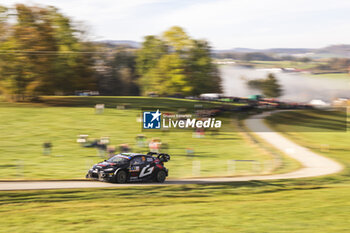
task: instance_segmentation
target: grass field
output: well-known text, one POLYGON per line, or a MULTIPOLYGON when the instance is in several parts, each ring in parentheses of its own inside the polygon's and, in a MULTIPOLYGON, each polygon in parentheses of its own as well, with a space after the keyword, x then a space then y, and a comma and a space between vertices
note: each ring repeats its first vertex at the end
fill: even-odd
POLYGON ((328 73, 324 74, 321 74, 309 75, 310 77, 319 78, 328 78, 345 79, 350 79, 350 75, 347 73, 331 73, 327 74, 328 73))
MULTIPOLYGON (((236 124, 227 114, 222 117, 226 129, 217 136, 211 136, 209 132, 205 138, 192 138, 192 131, 186 130, 166 133, 158 132, 141 132, 141 123, 135 121, 141 111, 136 108, 147 106, 161 106, 171 110, 180 107, 194 108, 192 107, 199 102, 166 98, 162 99, 146 98, 114 98, 92 97, 83 98, 79 97, 59 98, 45 97, 45 105, 29 106, 25 104, 14 104, 4 103, 0 104, 0 162, 1 170, 0 179, 59 179, 84 178, 87 170, 94 164, 104 159, 99 156, 95 148, 83 148, 76 141, 77 135, 88 134, 91 139, 109 135, 112 144, 117 146, 123 143, 127 143, 132 147, 134 152, 145 152, 149 149, 136 148, 135 136, 141 133, 146 135, 148 139, 155 138, 160 138, 163 142, 168 143, 170 148, 168 152, 173 156, 167 166, 171 172, 169 178, 203 176, 216 176, 239 175, 264 172, 271 162, 271 155, 250 144, 236 129, 236 124), (238 163, 235 174, 228 171, 227 160, 244 159, 260 161, 261 165, 253 171, 251 163, 238 163), (43 155, 42 144, 46 141, 51 141, 53 145, 52 156, 43 155), (106 107, 104 114, 96 115, 93 106, 97 103, 106 103, 106 107), (201 173, 192 172, 193 161, 200 161, 201 173), (128 103, 130 109, 120 110, 116 109, 115 105, 128 103), (186 148, 192 148, 195 152, 193 157, 186 156, 186 148), (71 107, 57 107, 69 103, 71 107)), ((298 166, 289 159, 288 166, 281 168, 279 172, 294 169, 298 166)), ((208 106, 216 106, 211 103, 201 103, 208 106)))
MULTIPOLYGON (((349 132, 324 132, 323 122, 317 126, 313 120, 311 123, 305 122, 302 126, 293 112, 284 112, 269 117, 268 122, 294 140, 303 145, 343 163, 347 167, 343 172, 329 176, 290 180, 240 182, 228 184, 165 186, 161 187, 135 187, 116 189, 56 190, 46 191, 22 191, 0 192, 0 232, 85 232, 89 231, 102 232, 205 232, 297 232, 305 233, 314 232, 349 232, 350 193, 349 166, 349 132), (328 149, 319 145, 329 144, 328 149)), ((296 114, 303 114, 304 120, 313 119, 319 113, 321 118, 328 113, 311 111, 301 111, 296 114)))
MULTIPOLYGON (((304 70, 309 70, 315 72, 321 72, 323 71, 315 68, 320 65, 327 63, 316 61, 318 62, 310 62, 290 61, 251 61, 246 63, 253 66, 256 68, 292 68, 304 70)), ((320 78, 349 79, 350 77, 349 73, 326 73, 322 74, 307 74, 307 76, 315 78, 320 78)))
MULTIPOLYGON (((203 108, 219 106, 217 103, 202 101, 195 100, 174 98, 161 97, 149 98, 151 97, 133 96, 108 97, 102 96, 85 97, 73 96, 44 96, 40 98, 44 104, 48 106, 55 106, 88 107, 92 107, 96 104, 104 103, 106 108, 115 108, 119 105, 124 105, 129 108, 139 109, 142 108, 150 108, 152 109, 156 107, 167 110, 172 110, 176 109, 181 108, 193 109, 195 104, 201 104, 203 108)), ((236 106, 240 104, 220 103, 220 105, 224 104, 225 105, 236 106)))
POLYGON ((325 186, 314 185, 301 182, 262 182, 250 182, 220 185, 195 185, 160 187, 154 188, 150 187, 92 190, 0 192, 0 219, 1 225, 0 232, 97 232, 101 233, 114 232, 253 232, 349 232, 349 221, 350 203, 349 198, 350 186, 341 184, 325 186))
POLYGON ((315 67, 320 64, 322 63, 318 62, 308 62, 290 61, 251 61, 248 63, 252 65, 256 68, 287 68, 306 69, 310 69, 315 67))
POLYGON ((336 160, 345 165, 345 169, 342 173, 330 176, 327 178, 336 180, 338 182, 350 182, 350 158, 349 154, 350 150, 350 133, 344 127, 344 112, 339 112, 339 115, 325 111, 305 111, 283 112, 275 114, 267 118, 267 123, 273 126, 275 129, 299 144, 304 146, 316 152, 336 160))

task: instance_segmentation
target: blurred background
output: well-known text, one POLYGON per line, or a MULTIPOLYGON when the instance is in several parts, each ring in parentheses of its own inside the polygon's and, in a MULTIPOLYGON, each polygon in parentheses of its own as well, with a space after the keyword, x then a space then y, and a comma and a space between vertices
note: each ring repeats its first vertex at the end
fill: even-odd
POLYGON ((304 147, 342 163, 345 170, 332 176, 293 180, 255 181, 205 185, 147 186, 113 189, 48 190, 0 192, 0 232, 88 232, 93 228, 97 232, 116 232, 163 231, 262 232, 348 232, 350 159, 348 155, 350 135, 347 131, 350 81, 350 2, 343 0, 293 1, 261 0, 113 0, 43 0, 21 1, 1 0, 0 8, 0 183, 23 180, 82 180, 91 166, 121 152, 147 153, 151 151, 171 154, 171 160, 165 164, 169 171, 169 179, 246 176, 284 173, 297 170, 301 165, 248 130, 244 123, 245 119, 266 111, 277 110, 292 110, 271 114, 264 120, 271 128, 304 147), (161 109, 162 114, 190 114, 198 119, 214 118, 223 122, 221 129, 142 130, 142 111, 161 109))
POLYGON ((287 171, 296 168, 298 164, 260 142, 247 132, 242 122, 247 117, 258 112, 273 109, 336 110, 310 115, 299 116, 305 126, 301 128, 291 127, 288 131, 346 131, 346 108, 349 102, 349 89, 350 45, 337 43, 346 41, 347 33, 339 26, 331 24, 348 20, 348 15, 342 13, 349 3, 337 2, 333 7, 338 14, 329 11, 325 4, 311 5, 305 4, 302 10, 294 4, 285 9, 278 1, 267 1, 268 10, 263 13, 258 8, 264 6, 258 0, 248 9, 246 4, 229 1, 182 2, 174 7, 175 1, 119 1, 115 4, 105 1, 98 3, 75 1, 40 1, 17 3, 3 1, 0 11, 0 39, 1 147, 1 165, 5 172, 0 174, 0 179, 56 179, 83 178, 86 171, 91 165, 121 151, 144 152, 154 149, 174 155, 173 162, 169 164, 172 177, 223 176, 258 174, 287 171), (149 132, 141 130, 140 117, 144 108, 153 109, 162 109, 163 113, 188 113, 200 118, 216 117, 224 122, 222 129, 149 132), (335 16, 325 23, 322 33, 318 33, 320 23, 325 21, 314 12, 335 16), (292 21, 292 17, 315 17, 305 25, 292 21), (324 121, 332 117, 339 123, 334 124, 324 121), (339 32, 324 37, 328 29, 339 32), (316 127, 323 123, 328 127, 316 127), (280 19, 271 21, 270 16, 280 19), (278 40, 272 37, 278 33, 278 40), (262 17, 267 22, 259 22, 262 17), (228 30, 218 30, 224 27, 228 30))
POLYGON ((350 48, 346 43, 350 36, 344 28, 350 17, 345 13, 348 6, 346 1, 329 2, 299 1, 285 5, 278 1, 239 3, 235 1, 185 1, 177 4, 173 1, 154 0, 130 1, 121 0, 114 4, 104 0, 98 4, 91 2, 87 4, 82 1, 27 1, 17 5, 11 1, 3 1, 1 9, 1 89, 4 96, 15 101, 26 100, 42 95, 81 95, 126 96, 150 95, 186 97, 197 96, 204 93, 220 93, 225 96, 234 97, 245 97, 256 94, 265 94, 265 97, 278 97, 282 100, 308 103, 313 100, 319 100, 326 104, 340 98, 347 98, 350 85, 348 81, 350 48), (251 80, 265 78, 272 73, 282 91, 268 94, 256 86, 247 84, 251 80))

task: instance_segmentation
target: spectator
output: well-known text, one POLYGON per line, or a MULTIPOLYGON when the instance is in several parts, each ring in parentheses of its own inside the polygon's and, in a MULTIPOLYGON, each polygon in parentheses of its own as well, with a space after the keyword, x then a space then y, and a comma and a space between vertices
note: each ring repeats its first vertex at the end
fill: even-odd
POLYGON ((121 144, 120 147, 120 153, 129 153, 131 150, 128 144, 121 144))
POLYGON ((116 149, 115 146, 108 146, 107 149, 108 157, 110 158, 114 156, 115 154, 116 149))
POLYGON ((152 139, 150 143, 149 144, 149 148, 150 152, 152 152, 159 153, 161 145, 161 143, 160 139, 152 139))
POLYGON ((44 142, 43 145, 43 154, 45 155, 49 155, 51 154, 51 150, 52 146, 51 142, 47 141, 48 142, 44 142))
POLYGON ((136 136, 136 143, 137 147, 142 148, 146 147, 146 137, 142 134, 140 134, 136 136))

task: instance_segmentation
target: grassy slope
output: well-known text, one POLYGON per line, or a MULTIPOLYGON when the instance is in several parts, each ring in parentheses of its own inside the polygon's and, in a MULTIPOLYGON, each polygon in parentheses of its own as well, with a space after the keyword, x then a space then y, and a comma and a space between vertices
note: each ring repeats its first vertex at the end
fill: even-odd
MULTIPOLYGON (((256 68, 294 68, 298 69, 315 71, 316 72, 315 68, 320 65, 326 63, 322 62, 308 62, 288 61, 252 61, 247 63, 252 65, 256 68)), ((308 76, 316 78, 332 78, 345 79, 349 79, 350 75, 347 73, 325 73, 323 74, 309 74, 308 76)))
POLYGON ((345 79, 349 79, 350 77, 350 75, 347 73, 337 73, 331 74, 331 73, 329 74, 322 74, 310 75, 311 77, 318 78, 330 78, 345 79))
MULTIPOLYGON (((55 96, 45 96, 40 98, 46 105, 53 106, 92 107, 96 104, 104 103, 106 108, 115 108, 119 105, 126 105, 130 108, 134 108, 138 109, 143 108, 159 108, 163 109, 172 110, 179 108, 183 108, 192 109, 195 104, 200 104, 204 107, 213 107, 220 106, 216 103, 209 102, 185 99, 180 99, 163 97, 149 98, 151 97, 129 96, 108 97, 102 96, 87 97, 71 96, 61 96, 63 97, 55 96)), ((235 106, 239 104, 221 103, 220 104, 235 106)))
POLYGON ((122 189, 51 191, 4 192, 0 193, 0 217, 1 225, 0 232, 85 232, 89 231, 102 232, 197 232, 348 232, 350 204, 348 196, 350 186, 340 185, 323 186, 287 184, 285 183, 248 182, 244 183, 219 185, 196 185, 161 187, 145 187, 122 189))
MULTIPOLYGON (((201 161, 201 176, 220 176, 233 175, 227 173, 227 159, 251 159, 261 161, 270 160, 271 156, 253 147, 236 132, 234 124, 229 117, 224 117, 226 132, 221 132, 219 136, 213 137, 209 135, 202 139, 192 138, 192 131, 179 131, 166 134, 159 132, 141 132, 140 123, 136 122, 136 116, 141 112, 138 107, 150 106, 165 107, 169 109, 190 107, 199 102, 164 98, 133 98, 93 97, 83 98, 77 97, 61 98, 45 97, 46 104, 58 106, 69 104, 76 107, 47 107, 40 105, 34 107, 21 104, 0 104, 0 162, 1 170, 0 179, 50 179, 73 178, 83 178, 88 168, 93 164, 104 159, 97 156, 97 150, 93 148, 81 148, 76 141, 77 134, 89 134, 91 139, 106 136, 111 137, 111 145, 118 145, 126 142, 137 152, 142 152, 141 149, 137 149, 135 145, 135 136, 141 133, 145 134, 149 139, 155 137, 160 138, 170 146, 169 152, 172 156, 172 160, 166 165, 170 170, 170 178, 183 177, 192 177, 192 161, 197 160, 201 161), (42 143, 48 140, 53 143, 53 149, 52 156, 42 156, 42 143), (96 103, 105 103, 108 107, 103 115, 96 115, 93 108, 96 103), (118 110, 114 107, 123 103, 128 103, 131 109, 123 110, 118 110), (195 156, 190 158, 186 156, 186 148, 194 148, 195 156)), ((246 169, 251 172, 251 165, 247 163, 240 163, 236 174, 244 174, 246 169)), ((202 105, 214 105, 208 103, 202 105)), ((288 170, 295 168, 291 166, 288 170)))
MULTIPOLYGON (((346 164, 346 170, 340 174, 324 177, 292 180, 270 181, 258 181, 210 185, 193 185, 161 187, 137 187, 121 189, 29 191, 5 192, 0 192, 0 217, 1 225, 0 232, 65 232, 69 231, 82 232, 90 231, 101 232, 114 232, 118 231, 137 232, 147 231, 158 232, 170 231, 185 232, 313 232, 349 232, 349 223, 350 201, 349 164, 348 148, 349 134, 332 132, 325 133, 315 132, 293 132, 293 140, 298 138, 300 143, 346 164), (331 145, 329 152, 321 151, 312 146, 320 143, 327 143, 331 145)), ((284 118, 270 118, 271 122, 280 129, 286 129, 284 118)), ((294 121, 294 125, 290 124, 289 132, 298 127, 311 127, 300 125, 300 121, 294 121)), ((288 123, 293 123, 293 119, 297 118, 289 116, 288 123)), ((318 125, 311 124, 314 130, 318 125)), ((325 130, 321 127, 318 131, 325 130)))
POLYGON ((346 129, 346 124, 344 114, 344 112, 339 112, 336 114, 335 112, 319 111, 305 111, 283 112, 275 114, 267 118, 267 122, 275 128, 275 129, 299 144, 309 148, 310 149, 325 156, 335 159, 345 165, 345 170, 339 174, 336 174, 328 177, 330 180, 331 178, 339 182, 350 182, 350 158, 349 154, 350 148, 350 133, 346 129))
POLYGON ((252 64, 257 68, 289 68, 304 69, 308 69, 313 68, 321 63, 317 62, 306 62, 288 61, 251 61, 251 65, 252 64))

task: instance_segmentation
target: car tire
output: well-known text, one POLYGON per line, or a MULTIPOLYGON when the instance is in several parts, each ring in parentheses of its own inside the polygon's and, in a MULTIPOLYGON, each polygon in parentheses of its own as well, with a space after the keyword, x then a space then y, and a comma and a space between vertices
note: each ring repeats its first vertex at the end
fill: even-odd
POLYGON ((118 171, 114 178, 114 182, 117 183, 126 183, 127 179, 127 173, 123 170, 119 170, 121 171, 118 171))
POLYGON ((156 182, 161 183, 163 183, 165 181, 166 177, 166 172, 162 170, 160 171, 156 174, 156 182))

